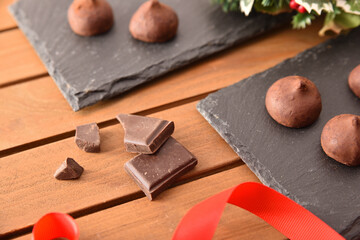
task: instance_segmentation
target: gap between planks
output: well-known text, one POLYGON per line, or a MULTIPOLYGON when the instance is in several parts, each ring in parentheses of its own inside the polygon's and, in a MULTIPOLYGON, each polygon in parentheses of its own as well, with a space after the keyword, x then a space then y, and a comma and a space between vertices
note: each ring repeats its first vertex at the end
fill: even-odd
POLYGON ((44 77, 48 76, 50 75, 46 72, 47 73, 43 73, 28 77, 17 79, 19 80, 16 80, 0 84, 0 89, 3 88, 4 88, 18 84, 19 84, 34 80, 44 77))
MULTIPOLYGON (((58 211, 71 213, 76 217, 120 204, 143 196, 138 187, 126 173, 123 169, 123 164, 135 155, 125 151, 122 140, 124 132, 120 125, 107 127, 100 132, 103 141, 101 154, 93 154, 85 153, 77 148, 72 139, 68 139, 11 156, 4 159, 8 164, 2 166, 0 170, 3 180, 0 184, 0 189, 4 194, 0 202, 4 209, 0 218, 3 223, 0 227, 3 234, 19 234, 30 227, 40 216, 50 211, 58 211), (65 182, 55 181, 51 175, 65 156, 70 156, 77 160, 85 168, 85 172, 79 181, 65 182), (67 193, 77 191, 75 195, 67 193), (1 218, 6 219, 5 223, 1 218), (20 210, 18 206, 22 206, 20 210)), ((197 112, 195 108, 196 104, 193 102, 188 104, 157 113, 150 116, 174 120, 176 127, 173 136, 186 147, 198 158, 199 162, 195 169, 180 178, 175 185, 187 183, 243 164, 234 152, 216 132, 197 112)))
POLYGON ((0 30, 0 34, 4 32, 14 30, 19 28, 17 26, 13 26, 11 27, 5 28, 0 30))
MULTIPOLYGON (((25 36, 20 29, 16 28, 12 28, 8 30, 16 30, 13 32, 9 32, 5 38, 5 34, 0 36, 0 43, 7 44, 6 47, 8 49, 14 49, 11 55, 16 56, 9 60, 11 67, 6 66, 0 67, 0 73, 4 70, 3 72, 4 76, 2 77, 6 80, 0 80, 0 88, 5 88, 14 85, 19 84, 47 76, 49 75, 43 63, 39 61, 40 59, 37 55, 35 50, 25 36), (26 51, 27 57, 23 58, 21 64, 29 67, 23 71, 17 71, 18 66, 15 64, 21 56, 18 56, 20 52, 15 51, 17 46, 20 46, 25 50, 20 53, 24 54, 26 51), (8 37, 10 39, 16 38, 17 41, 8 41, 8 37), (8 72, 11 68, 15 68, 15 70, 8 72), (34 64, 30 65, 31 61, 34 64), (8 75, 11 75, 10 80, 8 75), (30 75, 24 75, 25 73, 30 75), (6 37, 6 41, 4 40, 6 37)), ((246 45, 251 45, 255 42, 261 41, 271 36, 271 34, 278 34, 284 31, 289 31, 289 29, 285 27, 280 27, 282 28, 274 29, 271 33, 269 32, 252 37, 252 42, 246 41, 235 45, 202 59, 200 59, 193 63, 179 68, 174 70, 159 77, 160 78, 165 77, 170 74, 176 74, 178 71, 182 71, 188 68, 194 67, 195 64, 198 65, 214 60, 214 59, 222 57, 238 48, 243 48, 248 46, 246 45)), ((5 53, 2 57, 6 57, 5 53)))
MULTIPOLYGON (((285 59, 294 55, 300 51, 312 46, 323 40, 314 37, 316 29, 312 27, 301 34, 295 31, 287 30, 276 31, 270 36, 259 38, 255 41, 248 42, 235 49, 230 50, 217 56, 205 59, 199 63, 168 74, 164 77, 129 92, 120 97, 114 98, 84 109, 75 114, 71 110, 51 79, 47 77, 25 82, 0 89, 1 95, 8 101, 0 103, 0 107, 7 117, 0 121, 1 131, 9 137, 0 142, 1 149, 5 155, 24 149, 70 136, 75 126, 90 122, 103 122, 113 118, 118 113, 115 109, 119 109, 123 112, 128 112, 132 113, 141 111, 202 94, 206 94, 227 86, 255 73, 268 68, 285 59), (57 120, 60 124, 54 124, 57 120)), ((36 53, 28 54, 26 60, 23 64, 25 69, 29 71, 30 61, 36 61, 36 53)), ((35 66, 43 68, 40 63, 35 66)), ((15 65, 11 62, 10 66, 15 65)), ((31 73, 39 72, 36 70, 31 73)), ((24 39, 26 44, 30 46, 24 39)))
MULTIPOLYGON (((31 142, 11 148, 0 151, 0 158, 1 158, 25 151, 30 149, 35 148, 52 143, 63 140, 67 138, 74 137, 75 135, 75 130, 70 131, 66 132, 56 135, 52 136, 39 140, 31 142)), ((198 101, 204 98, 208 95, 216 91, 217 90, 213 90, 202 94, 183 99, 173 102, 165 104, 148 109, 141 111, 133 113, 132 114, 144 116, 152 114, 172 108, 176 107, 196 101, 198 101)), ((110 126, 115 125, 119 123, 115 117, 111 119, 107 120, 97 123, 100 129, 110 126)))
MULTIPOLYGON (((122 197, 113 199, 107 202, 102 203, 92 206, 73 212, 67 213, 75 219, 99 212, 136 200, 143 198, 145 199, 146 197, 143 192, 139 190, 139 191, 122 197)), ((232 163, 228 164, 201 174, 188 178, 183 179, 169 187, 166 191, 173 188, 204 178, 220 173, 224 171, 230 170, 238 167, 244 165, 244 162, 241 161, 240 158, 235 158, 232 163)), ((30 225, 12 232, 1 235, 0 233, 0 239, 15 238, 31 233, 33 226, 34 225, 30 225)))
MULTIPOLYGON (((80 229, 80 239, 89 239, 96 240, 105 239, 109 240, 116 239, 134 239, 138 240, 147 239, 171 239, 177 225, 188 210, 196 204, 209 197, 217 193, 241 183, 250 181, 259 182, 255 175, 244 165, 242 165, 219 173, 211 175, 189 183, 168 190, 158 197, 155 201, 151 202, 140 199, 76 219, 76 221, 80 229)), ((250 213, 245 210, 227 203, 217 228, 213 239, 262 239, 266 240, 285 239, 285 236, 258 217, 250 213)), ((29 239, 31 235, 26 235, 18 239, 29 239)))
MULTIPOLYGON (((8 54, 8 63, 2 67, 0 67, 0 73, 3 72, 3 80, 0 80, 0 88, 5 87, 24 82, 25 78, 27 81, 35 79, 38 75, 46 74, 46 70, 36 53, 26 38, 20 31, 20 29, 13 28, 14 32, 5 33, 0 36, 0 42, 6 46, 6 49, 10 49, 10 51, 0 51, 0 55, 5 58, 8 54), (22 66, 18 66, 18 60, 21 59, 22 66), (26 57, 17 55, 25 53, 26 57), (20 47, 24 51, 17 51, 20 47), (6 38, 10 41, 5 41, 6 38)), ((205 61, 209 61, 216 58, 223 56, 232 51, 236 51, 237 48, 245 48, 263 41, 268 38, 274 35, 282 35, 285 31, 292 34, 295 32, 287 27, 283 27, 254 37, 251 41, 247 41, 229 48, 223 51, 221 51, 201 60, 197 61, 196 64, 200 64, 205 61)), ((315 31, 319 26, 320 21, 316 21, 309 29, 305 30, 307 34, 315 35, 315 31)), ((320 41, 319 37, 313 36, 315 41, 320 41)), ((294 44, 302 44, 300 38, 298 43, 294 42, 294 44)), ((187 68, 185 66, 180 69, 187 68)))

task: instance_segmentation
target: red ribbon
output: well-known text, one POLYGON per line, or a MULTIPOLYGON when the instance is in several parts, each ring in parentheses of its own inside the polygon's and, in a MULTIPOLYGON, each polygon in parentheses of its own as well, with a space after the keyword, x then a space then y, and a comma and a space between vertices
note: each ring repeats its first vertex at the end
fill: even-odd
POLYGON ((54 213, 49 213, 43 216, 34 226, 32 233, 32 240, 49 240, 57 238, 66 238, 69 240, 79 240, 79 230, 77 225, 72 217, 66 214, 62 213, 52 212, 54 213))
POLYGON ((313 214, 292 200, 270 188, 258 183, 252 182, 246 182, 215 195, 194 206, 182 219, 174 233, 173 240, 210 240, 214 234, 219 221, 226 204, 229 203, 245 209, 263 219, 290 239, 295 240, 344 240, 344 238, 334 230, 313 214))

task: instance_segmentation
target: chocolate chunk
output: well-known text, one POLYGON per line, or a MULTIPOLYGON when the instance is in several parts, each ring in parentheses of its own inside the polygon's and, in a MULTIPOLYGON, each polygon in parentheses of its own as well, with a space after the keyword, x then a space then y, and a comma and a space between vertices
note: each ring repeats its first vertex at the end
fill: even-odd
POLYGON ((150 200, 154 198, 171 185, 176 179, 190 170, 197 164, 197 159, 184 147, 178 142, 174 138, 170 137, 160 149, 155 154, 149 155, 141 154, 132 159, 125 164, 125 169, 128 173, 135 181, 150 200))
POLYGON ((82 126, 77 126, 76 129, 75 141, 78 147, 86 152, 99 152, 100 150, 100 138, 99 129, 96 123, 89 123, 91 124, 80 125, 82 126))
POLYGON ((145 154, 152 154, 157 151, 160 147, 171 135, 174 131, 174 122, 160 119, 140 116, 134 115, 123 114, 119 114, 117 118, 122 125, 125 131, 125 135, 124 139, 126 151, 131 152, 135 152, 145 154))
POLYGON ((297 76, 288 76, 280 79, 271 85, 267 92, 265 102, 266 108, 270 116, 281 125, 293 128, 300 128, 308 126, 315 122, 318 118, 322 109, 322 104, 320 94, 314 83, 305 77, 297 76))
POLYGON ((56 171, 54 175, 55 178, 59 180, 65 180, 76 179, 80 177, 84 170, 75 160, 71 158, 67 158, 56 171))

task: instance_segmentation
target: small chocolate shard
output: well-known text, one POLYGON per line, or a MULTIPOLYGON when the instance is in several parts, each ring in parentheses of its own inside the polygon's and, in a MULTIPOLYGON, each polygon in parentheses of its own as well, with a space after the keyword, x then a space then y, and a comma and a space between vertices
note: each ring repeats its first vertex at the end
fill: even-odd
POLYGON ((135 181, 149 199, 152 200, 163 191, 169 187, 177 178, 194 168, 197 163, 197 159, 183 146, 173 138, 171 136, 156 153, 151 155, 140 154, 124 164, 125 169, 128 173, 135 181))
POLYGON ((80 125, 82 126, 77 126, 76 129, 75 141, 78 147, 86 152, 100 152, 100 138, 99 129, 96 123, 89 123, 91 124, 80 125))
POLYGON ((125 131, 124 144, 125 142, 126 151, 131 152, 135 152, 145 154, 152 154, 158 150, 161 146, 171 135, 174 131, 174 122, 155 118, 139 116, 135 115, 124 114, 120 114, 116 117, 122 125, 125 131))
POLYGON ((56 171, 54 175, 55 178, 59 180, 65 180, 76 179, 80 177, 84 170, 75 160, 71 158, 67 158, 56 171))

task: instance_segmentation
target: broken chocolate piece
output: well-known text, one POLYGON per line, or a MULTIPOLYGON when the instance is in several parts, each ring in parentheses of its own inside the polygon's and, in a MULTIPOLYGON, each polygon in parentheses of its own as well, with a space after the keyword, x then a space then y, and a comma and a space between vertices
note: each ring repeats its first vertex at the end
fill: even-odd
POLYGON ((141 154, 132 159, 125 164, 125 169, 128 173, 135 181, 150 200, 154 199, 158 195, 172 184, 176 179, 190 170, 197 164, 197 159, 184 147, 178 142, 174 138, 170 137, 160 149, 154 155, 147 155, 141 154))
POLYGON ((100 150, 100 138, 99 129, 96 123, 89 123, 91 124, 80 125, 82 126, 77 126, 76 129, 75 141, 78 147, 86 152, 99 152, 100 150))
POLYGON ((135 152, 145 154, 152 154, 157 151, 160 147, 171 135, 174 131, 174 122, 160 119, 140 116, 134 115, 123 114, 119 114, 117 118, 122 125, 125 131, 125 135, 124 139, 126 151, 131 152, 135 152))
POLYGON ((54 175, 55 178, 59 180, 65 180, 76 179, 80 177, 84 170, 75 160, 71 158, 67 158, 56 171, 54 175))

